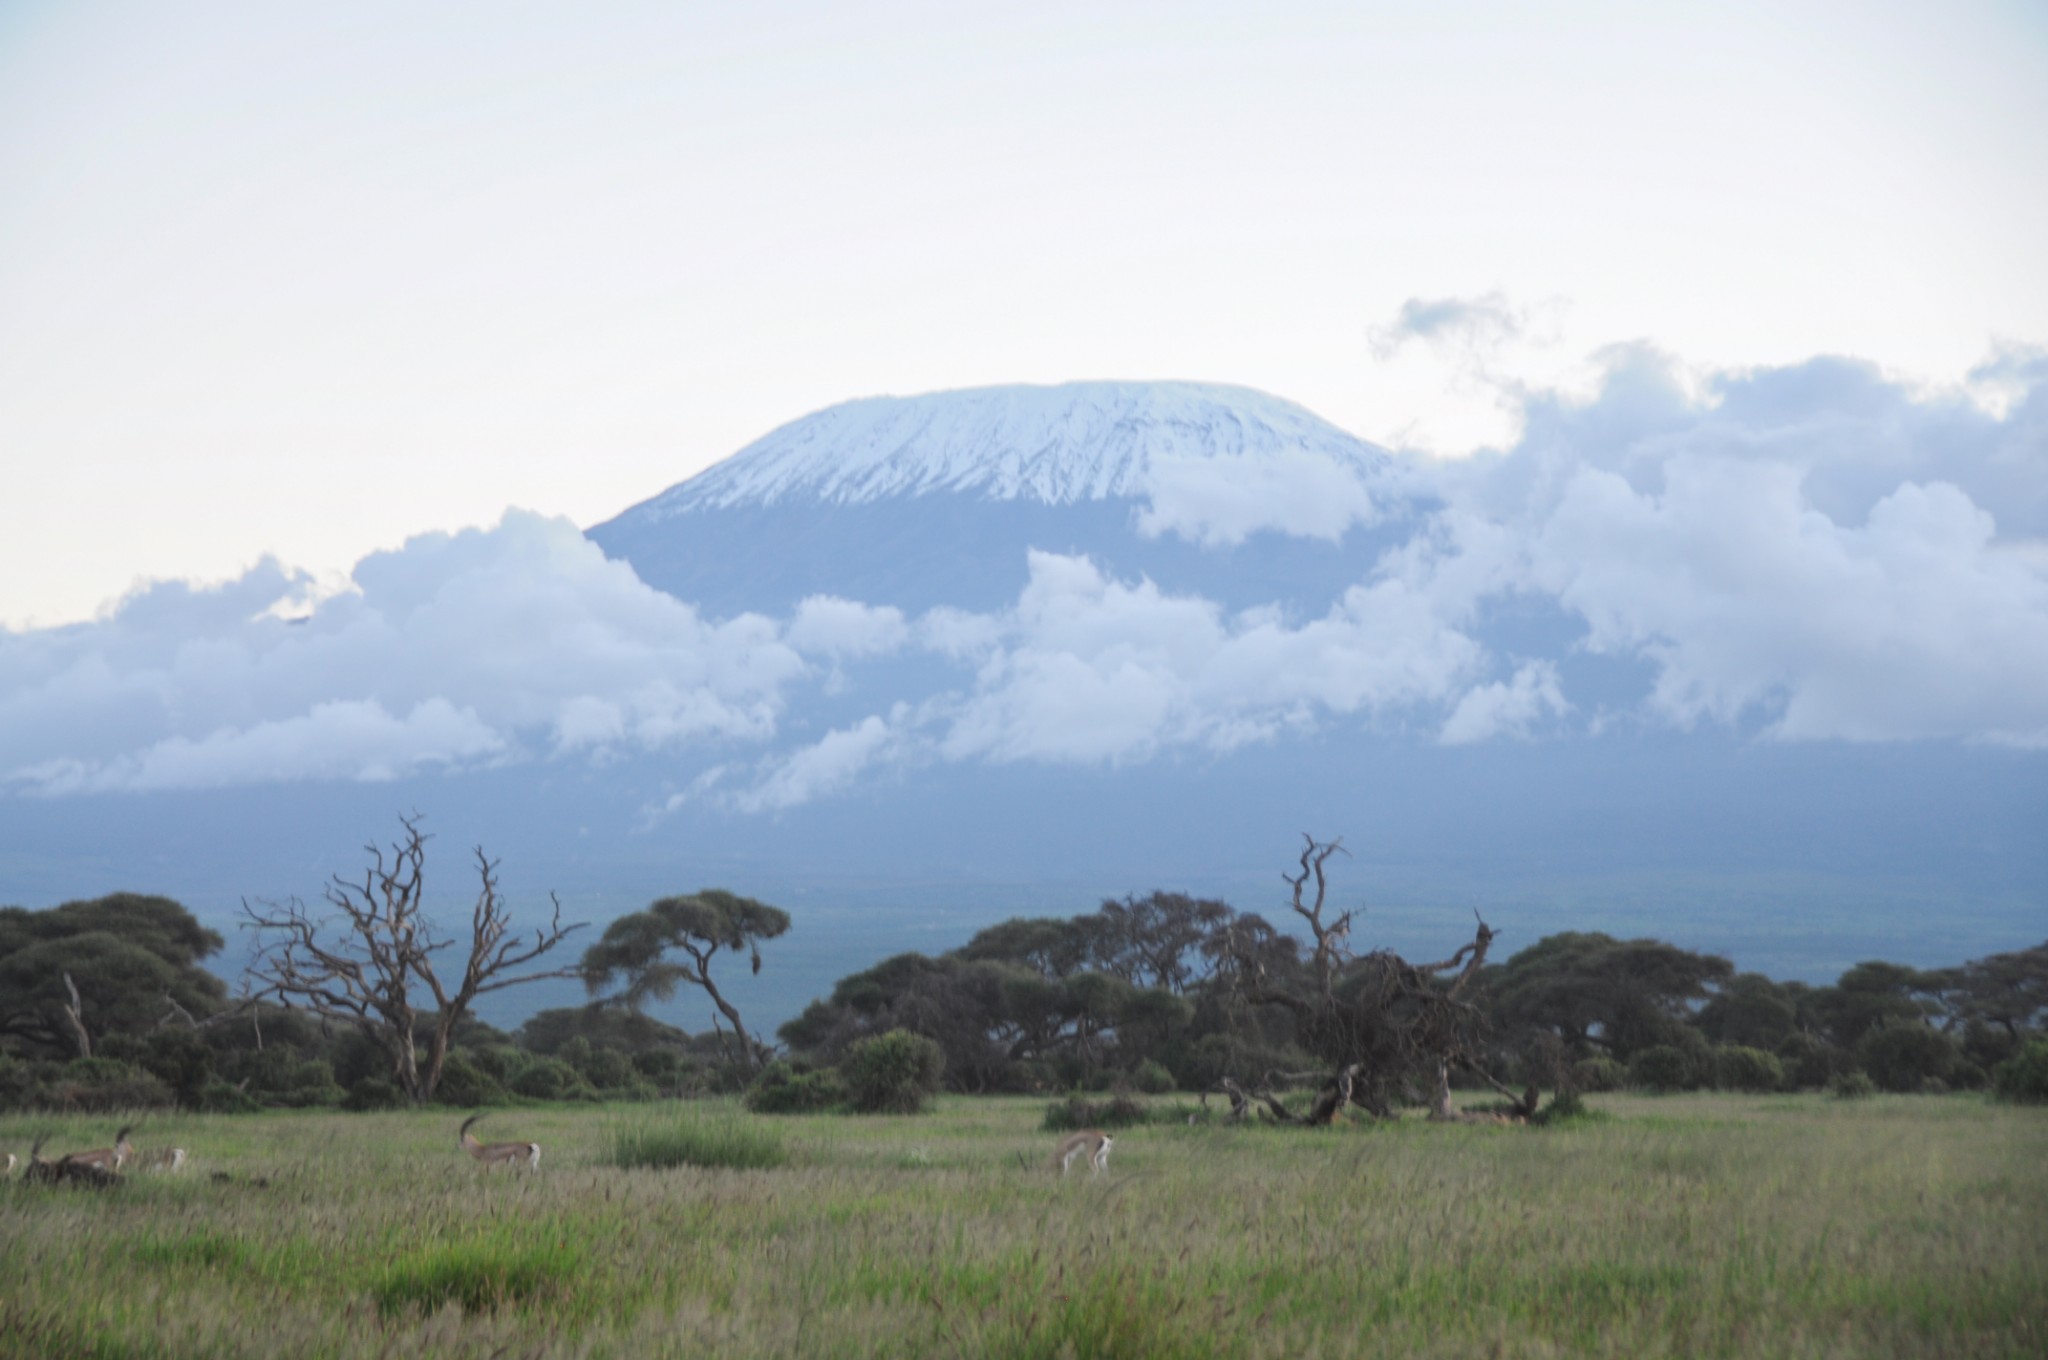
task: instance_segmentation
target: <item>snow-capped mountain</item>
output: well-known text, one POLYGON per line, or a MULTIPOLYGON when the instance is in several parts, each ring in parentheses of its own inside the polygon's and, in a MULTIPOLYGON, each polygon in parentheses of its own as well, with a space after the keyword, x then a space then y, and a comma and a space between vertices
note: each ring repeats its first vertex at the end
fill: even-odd
POLYGON ((612 523, 619 528, 646 525, 695 510, 807 500, 844 505, 938 492, 973 493, 983 500, 1058 503, 1145 496, 1158 468, 1191 460, 1319 455, 1353 468, 1364 479, 1385 475, 1388 455, 1292 403, 1243 387, 1182 382, 1078 382, 1052 386, 1011 385, 904 397, 880 396, 842 403, 783 425, 707 471, 627 511, 612 523))
POLYGON ((1316 606, 1369 565, 1388 540, 1368 530, 1405 518, 1411 508, 1391 455, 1289 402, 1243 387, 1177 382, 1082 382, 1053 386, 1009 386, 849 401, 782 426, 717 465, 588 531, 610 556, 629 561, 643 580, 716 613, 783 613, 810 595, 832 595, 920 610, 939 605, 991 610, 1017 598, 1032 549, 1086 556, 1107 570, 1199 591, 1238 607, 1297 597, 1306 584, 1316 606), (1245 515, 1254 504, 1277 507, 1297 523, 1245 515), (1257 550, 1233 551, 1257 536, 1257 550))
POLYGON ((771 970, 788 1014, 847 970, 904 947, 951 948, 995 916, 1084 910, 1108 895, 1175 887, 1264 909, 1302 832, 1343 836, 1358 858, 1343 892, 1372 902, 1374 942, 1432 948, 1470 905, 1525 944, 1556 928, 1661 935, 1800 976, 1830 977, 1861 956, 1944 963, 2036 940, 2048 868, 2048 582, 2032 553, 2032 501, 2002 490, 2037 445, 2039 401, 1994 419, 1825 366, 1723 382, 1706 403, 1652 374, 1621 371, 1593 398, 1531 401, 1517 447, 1449 469, 1377 449, 1288 402, 1241 388, 1180 383, 1082 383, 857 400, 802 418, 591 531, 532 511, 365 557, 346 592, 316 599, 274 562, 218 587, 165 582, 89 624, 0 637, 0 902, 51 901, 132 886, 212 903, 220 925, 243 895, 314 891, 399 809, 427 813, 448 846, 485 845, 597 919, 664 894, 717 883, 799 910, 810 974, 771 970))

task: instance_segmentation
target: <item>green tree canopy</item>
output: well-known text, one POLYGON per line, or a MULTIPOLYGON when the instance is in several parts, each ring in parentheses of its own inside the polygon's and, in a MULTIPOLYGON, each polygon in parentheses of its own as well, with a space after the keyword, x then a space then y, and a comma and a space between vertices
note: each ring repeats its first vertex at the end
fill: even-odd
POLYGON ((712 961, 720 951, 749 954, 755 974, 761 968, 760 942, 782 936, 792 923, 785 911, 722 889, 706 889, 695 894, 658 899, 644 911, 613 920, 599 941, 587 950, 582 961, 583 979, 592 995, 618 988, 611 1000, 637 1011, 653 1001, 670 1001, 680 985, 701 988, 735 1029, 742 1065, 750 1071, 758 1065, 757 1044, 747 1032, 736 1009, 719 990, 712 976, 712 961))
POLYGON ((39 911, 0 907, 0 1038, 27 1052, 51 1056, 81 1053, 93 1043, 64 1017, 72 1005, 66 975, 78 990, 78 1014, 86 1036, 146 1033, 180 1006, 195 1020, 216 1012, 225 1001, 226 985, 199 964, 224 946, 221 935, 201 925, 183 905, 164 897, 122 893, 39 911))
POLYGON ((1596 1046, 1623 1060, 1642 1049, 1671 1042, 1674 1030, 1690 1017, 1693 1004, 1710 999, 1735 973, 1731 961, 1650 939, 1621 941, 1602 933, 1569 932, 1545 937, 1485 976, 1487 993, 1505 1023, 1552 1032, 1576 1055, 1596 1046))

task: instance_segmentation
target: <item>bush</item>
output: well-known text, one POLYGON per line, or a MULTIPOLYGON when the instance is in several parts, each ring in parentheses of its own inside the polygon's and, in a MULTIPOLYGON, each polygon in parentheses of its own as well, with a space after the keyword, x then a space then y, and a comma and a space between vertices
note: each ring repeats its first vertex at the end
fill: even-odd
POLYGON ((39 1084, 35 1066, 0 1051, 0 1110, 20 1109, 31 1103, 30 1096, 39 1084))
POLYGON ((1536 1112, 1529 1121, 1532 1125, 1541 1126, 1563 1121, 1588 1117, 1592 1112, 1586 1105, 1582 1096, 1576 1088, 1566 1087, 1557 1090, 1549 1103, 1536 1112))
POLYGON ((1148 1059, 1138 1065, 1129 1078, 1132 1087, 1144 1094, 1166 1094, 1176 1090, 1176 1082, 1172 1073, 1161 1063, 1148 1059))
POLYGON ((1959 1058, 1958 1046, 1947 1036, 1921 1023, 1883 1025, 1867 1034, 1856 1047, 1859 1063, 1881 1089, 1893 1092, 1915 1092, 1923 1089, 1931 1078, 1946 1083, 1959 1058))
POLYGON ((1698 1084, 1693 1062, 1685 1052, 1673 1046, 1655 1046, 1637 1053, 1629 1064, 1630 1085, 1659 1093, 1673 1092, 1694 1089, 1698 1084))
POLYGON ((2023 1103, 2048 1103, 2048 1039, 2035 1039, 2030 1041, 2013 1057, 1999 1064, 1993 1072, 1994 1088, 1998 1099, 2023 1103))
POLYGON ((506 1088, 486 1071, 484 1067, 465 1051, 454 1050, 446 1053, 440 1078, 432 1098, 434 1103, 465 1108, 505 1104, 509 1098, 506 1088))
POLYGON ((162 1080, 129 1063, 103 1058, 78 1058, 66 1064, 45 1089, 42 1102, 59 1109, 98 1112, 164 1107, 174 1104, 174 1094, 162 1080))
POLYGON ((307 1058, 289 1046, 277 1044, 258 1051, 240 1053, 226 1075, 264 1105, 273 1107, 304 1108, 339 1104, 345 1093, 336 1082, 331 1064, 324 1059, 307 1058))
POLYGON ((1862 1099, 1874 1095, 1878 1088, 1875 1082, 1865 1073, 1853 1070, 1839 1074, 1829 1081, 1827 1089, 1830 1095, 1839 1099, 1862 1099))
POLYGON ((1784 1070, 1778 1059, 1769 1053, 1752 1047, 1729 1045, 1713 1049, 1715 1085, 1721 1089, 1754 1092, 1780 1091, 1784 1084, 1784 1070))
POLYGON ((1077 1095, 1048 1106, 1041 1126, 1048 1131, 1067 1131, 1088 1128, 1121 1128, 1150 1122, 1151 1115, 1146 1106, 1126 1096, 1119 1095, 1105 1102, 1089 1102, 1077 1095))
POLYGON ((643 1115, 615 1124, 609 1132, 608 1162, 620 1168, 671 1169, 680 1166, 762 1169, 782 1166, 788 1158, 779 1135, 730 1112, 715 1116, 704 1116, 686 1108, 659 1115, 643 1115))
POLYGON ((507 1085, 527 1061, 527 1054, 511 1044, 493 1044, 482 1047, 459 1050, 486 1076, 501 1085, 507 1085))
POLYGON ((1839 1048, 1813 1035, 1794 1032, 1779 1044, 1776 1054, 1786 1074, 1786 1087, 1796 1089, 1825 1089, 1834 1077, 1851 1068, 1850 1056, 1839 1048))
POLYGON ((342 1103, 344 1109, 354 1112, 367 1112, 400 1108, 406 1104, 406 1098, 393 1082, 379 1077, 364 1077, 350 1087, 342 1103))
POLYGON ((545 1100, 584 1099, 594 1095, 575 1068, 561 1059, 541 1057, 534 1059, 514 1077, 511 1090, 516 1094, 530 1099, 545 1100))
POLYGON ((206 1113, 229 1114, 250 1113, 260 1111, 263 1107, 261 1103, 237 1087, 224 1081, 214 1081, 201 1090, 197 1104, 198 1109, 206 1113))
POLYGON ((655 1048, 636 1053, 632 1059, 633 1067, 644 1077, 662 1088, 673 1088, 681 1084, 692 1065, 686 1054, 675 1048, 655 1048))
POLYGON ((944 1054, 935 1041, 900 1029, 854 1043, 842 1065, 842 1073, 856 1109, 864 1112, 919 1113, 938 1088, 944 1071, 944 1054))
POLYGON ((1575 1090, 1585 1093, 1603 1093, 1621 1090, 1629 1081, 1628 1069, 1621 1063, 1609 1057, 1596 1056, 1580 1060, 1571 1069, 1572 1086, 1575 1090))
POLYGON ((616 1049, 602 1048, 593 1050, 585 1061, 573 1064, 588 1084, 600 1091, 630 1092, 641 1085, 638 1073, 629 1057, 616 1049))
POLYGON ((845 1103, 848 1097, 846 1085, 837 1072, 830 1069, 811 1070, 802 1065, 780 1060, 769 1065, 742 1096, 747 1109, 762 1114, 800 1114, 824 1111, 845 1103))

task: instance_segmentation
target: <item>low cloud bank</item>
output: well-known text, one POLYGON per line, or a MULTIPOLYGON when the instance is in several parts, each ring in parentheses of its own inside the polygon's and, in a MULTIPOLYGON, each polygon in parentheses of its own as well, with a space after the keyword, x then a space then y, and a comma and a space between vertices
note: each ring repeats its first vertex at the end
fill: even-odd
MULTIPOLYGON (((1731 727, 1784 739, 1949 739, 2048 747, 2048 356, 2008 350, 1973 377, 1997 402, 1915 390, 1866 364, 1832 359, 1741 373, 1687 375, 1668 357, 1641 347, 1612 350, 1591 396, 1528 395, 1516 446, 1456 463, 1212 465, 1165 468, 1138 528, 1238 550, 1261 531, 1330 539, 1383 520, 1397 493, 1422 525, 1360 580, 1333 585, 1330 596, 1239 612, 1147 580, 1118 580, 1087 558, 1034 552, 1027 586, 1006 610, 907 617, 885 601, 807 600, 788 618, 708 619, 606 558, 568 522, 514 510, 493 528, 423 536, 358 564, 349 592, 316 599, 306 578, 267 561, 220 587, 156 583, 87 624, 0 634, 0 790, 52 796, 327 779, 380 780, 476 766, 673 752, 691 796, 766 813, 839 793, 880 770, 943 761, 1131 764, 1177 749, 1227 750, 1295 730, 1364 725, 1460 744, 1587 733, 1616 722, 1731 727), (890 675, 927 677, 925 692, 895 694, 820 736, 796 714, 884 660, 890 675), (1649 688, 1620 710, 1572 692, 1567 675, 1580 654, 1642 662, 1649 688), (1518 600, 1550 607, 1579 633, 1536 656, 1495 639, 1490 613, 1518 600)), ((1436 303, 1403 320, 1408 331, 1502 325, 1496 299, 1464 308, 1436 303)))

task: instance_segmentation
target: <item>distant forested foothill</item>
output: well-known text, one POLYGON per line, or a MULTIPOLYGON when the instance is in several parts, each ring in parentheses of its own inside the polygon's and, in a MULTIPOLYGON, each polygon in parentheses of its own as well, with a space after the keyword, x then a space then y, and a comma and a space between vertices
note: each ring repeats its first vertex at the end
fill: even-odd
MULTIPOLYGON (((0 1108, 81 1111, 174 1107, 215 1112, 311 1106, 369 1109, 428 1102, 465 1108, 524 1101, 649 1099, 737 1092, 764 1114, 827 1109, 914 1112, 928 1093, 1250 1092, 1258 1101, 1321 1083, 1375 1112, 1432 1101, 1429 1073, 1462 1089, 1544 1088, 1567 1096, 1621 1089, 1870 1092, 1989 1090, 2023 1101, 2048 1099, 2048 943, 1933 970, 1875 961, 1856 964, 1830 985, 1783 982, 1665 942, 1577 932, 1552 935, 1493 962, 1488 927, 1444 962, 1420 965, 1348 944, 1351 921, 1298 907, 1309 941, 1221 902, 1164 891, 1114 900, 1075 918, 1017 918, 986 928, 946 954, 902 953, 846 977, 767 1041, 717 991, 720 968, 765 966, 761 945, 802 924, 761 903, 716 890, 662 900, 611 925, 575 963, 530 976, 582 976, 595 998, 586 1006, 542 1010, 510 1033, 475 1019, 459 980, 486 966, 476 992, 526 979, 491 974, 491 958, 538 961, 569 929, 471 939, 496 896, 491 864, 478 855, 484 892, 478 909, 424 956, 398 1016, 355 1005, 308 961, 348 958, 387 926, 393 883, 365 875, 360 937, 305 935, 234 991, 203 966, 224 944, 175 900, 126 893, 39 910, 0 907, 0 1108), (704 990, 715 1026, 695 1036, 646 1016, 641 1007, 682 989, 704 990)), ((396 905, 415 914, 398 927, 428 924, 416 897, 396 905)))

